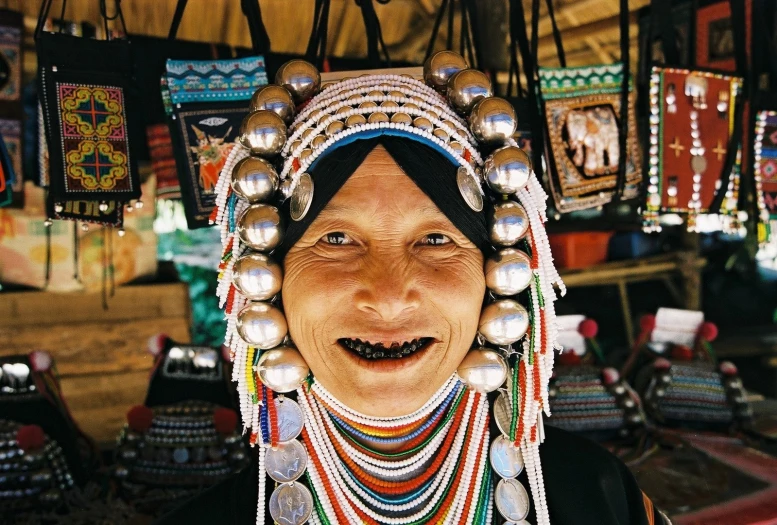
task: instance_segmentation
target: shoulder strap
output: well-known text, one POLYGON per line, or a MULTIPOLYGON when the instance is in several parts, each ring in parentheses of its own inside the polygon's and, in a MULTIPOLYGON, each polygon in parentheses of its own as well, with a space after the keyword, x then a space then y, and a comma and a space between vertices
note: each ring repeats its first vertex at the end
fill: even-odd
MULTIPOLYGON (((566 59, 561 36, 556 20, 552 0, 546 0, 546 4, 549 18, 551 23, 553 37, 560 65, 562 68, 566 67, 566 59)), ((538 64, 539 16, 540 0, 533 0, 532 5, 532 21, 531 48, 533 52, 533 59, 535 64, 538 64)))
POLYGON ((309 41, 306 53, 306 59, 310 62, 316 65, 319 70, 323 69, 326 53, 329 14, 330 10, 330 0, 316 0, 314 10, 313 24, 309 41))
POLYGON ((628 0, 619 0, 620 50, 623 75, 621 89, 619 124, 619 155, 618 174, 613 199, 614 203, 620 200, 625 186, 626 178, 627 162, 629 154, 628 148, 629 112, 630 68, 630 58, 629 45, 630 41, 629 28, 629 9, 628 0))
POLYGON ((182 18, 183 14, 189 0, 178 0, 170 29, 168 33, 168 40, 175 40, 182 18))
POLYGON ((390 58, 383 37, 379 20, 372 0, 357 0, 357 4, 360 6, 367 36, 368 61, 373 68, 380 68, 380 51, 382 51, 385 57, 385 64, 390 68, 390 58))

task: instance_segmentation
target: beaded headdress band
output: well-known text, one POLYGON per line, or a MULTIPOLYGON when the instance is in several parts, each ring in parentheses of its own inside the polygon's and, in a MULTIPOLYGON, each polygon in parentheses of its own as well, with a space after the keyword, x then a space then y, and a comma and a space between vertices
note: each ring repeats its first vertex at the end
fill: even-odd
MULTIPOLYGON (((542 412, 549 414, 547 392, 552 370, 556 336, 554 302, 556 298, 554 284, 564 287, 554 266, 544 226, 546 195, 531 169, 529 157, 511 138, 516 128, 516 113, 508 101, 492 96, 491 82, 484 73, 469 68, 462 57, 446 50, 433 55, 424 65, 423 82, 409 75, 369 74, 328 84, 321 89, 321 76, 314 66, 296 59, 279 68, 275 84, 257 90, 241 129, 238 147, 232 149, 217 186, 217 206, 211 218, 220 226, 224 250, 220 267, 218 294, 227 319, 226 345, 231 349, 245 431, 250 432, 250 442, 268 449, 260 454, 259 524, 264 522, 264 469, 280 446, 301 453, 296 438, 301 432, 305 417, 297 404, 281 395, 303 386, 310 370, 288 336, 285 317, 279 306, 283 270, 272 258, 273 250, 282 242, 284 229, 279 205, 290 198, 290 220, 302 220, 310 208, 315 184, 309 173, 322 156, 353 141, 381 135, 394 135, 416 140, 442 153, 459 166, 456 179, 462 198, 476 213, 484 210, 484 198, 493 200, 493 216, 489 217, 490 237, 495 249, 484 265, 490 300, 481 312, 477 340, 457 371, 460 380, 471 389, 483 393, 501 389, 493 414, 505 440, 520 448, 526 463, 538 524, 549 524, 537 446, 543 439, 542 412)), ((270 501, 270 513, 278 512, 277 498, 286 496, 304 503, 310 496, 303 487, 294 488, 294 479, 277 478, 267 468, 268 475, 280 483, 270 501)), ((521 521, 521 516, 503 516, 510 521, 521 521)))

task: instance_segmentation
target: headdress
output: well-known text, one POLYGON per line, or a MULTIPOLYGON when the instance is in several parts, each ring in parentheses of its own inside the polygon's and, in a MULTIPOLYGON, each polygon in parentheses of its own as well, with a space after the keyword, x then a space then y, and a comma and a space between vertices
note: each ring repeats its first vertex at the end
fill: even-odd
MULTIPOLYGON (((553 262, 544 226, 546 195, 532 172, 529 157, 511 137, 516 128, 516 112, 507 101, 493 96, 490 80, 455 53, 444 51, 434 54, 424 65, 423 81, 406 74, 377 73, 342 80, 320 87, 320 73, 309 63, 296 59, 279 68, 275 85, 263 87, 252 98, 251 111, 242 124, 238 148, 232 149, 217 186, 217 207, 211 219, 220 226, 223 248, 218 294, 228 322, 225 344, 231 349, 244 424, 252 442, 268 449, 260 454, 259 523, 264 522, 264 468, 280 446, 301 455, 296 437, 302 431, 303 415, 296 402, 275 397, 298 389, 304 409, 311 410, 305 398, 308 368, 288 336, 286 321, 278 301, 283 271, 272 255, 284 237, 284 221, 301 221, 309 211, 315 186, 310 173, 324 155, 357 140, 386 135, 403 137, 433 147, 458 167, 456 181, 462 198, 475 213, 488 208, 490 235, 494 249, 484 265, 489 298, 481 313, 477 338, 458 370, 458 379, 479 394, 500 390, 493 414, 506 442, 520 448, 525 462, 539 525, 549 523, 538 450, 543 437, 542 412, 548 413, 547 385, 552 372, 555 338, 554 283, 562 284, 553 262), (289 218, 278 209, 288 198, 289 218)), ((313 507, 313 500, 305 488, 267 471, 279 484, 269 501, 270 512, 277 519, 279 499, 313 507)), ((526 516, 504 504, 523 489, 512 474, 494 470, 503 478, 495 490, 497 507, 508 521, 519 521, 526 516)), ((485 416, 472 407, 472 419, 485 422, 485 416)), ((508 457, 516 457, 517 448, 508 447, 508 457)), ((314 482, 322 472, 312 469, 314 482)), ((349 413, 359 426, 359 414, 349 413)), ((473 521, 463 515, 458 523, 473 521)))

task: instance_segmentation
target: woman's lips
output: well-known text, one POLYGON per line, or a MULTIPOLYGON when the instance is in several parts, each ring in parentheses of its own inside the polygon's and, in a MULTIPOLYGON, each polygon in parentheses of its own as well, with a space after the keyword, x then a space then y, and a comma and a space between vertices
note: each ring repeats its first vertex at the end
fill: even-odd
POLYGON ((339 344, 350 352, 355 354, 364 359, 370 360, 393 359, 400 359, 405 358, 427 347, 434 339, 430 337, 422 337, 402 342, 397 341, 389 343, 381 342, 373 343, 368 340, 362 340, 358 338, 342 338, 338 340, 339 344))

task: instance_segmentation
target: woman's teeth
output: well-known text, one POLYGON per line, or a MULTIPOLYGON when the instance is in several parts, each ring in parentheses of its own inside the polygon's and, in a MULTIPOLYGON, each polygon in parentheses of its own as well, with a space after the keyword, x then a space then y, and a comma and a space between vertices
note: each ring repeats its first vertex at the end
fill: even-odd
POLYGON ((339 340, 341 344, 361 357, 367 359, 379 359, 392 358, 396 359, 406 357, 427 345, 433 339, 425 337, 402 343, 393 342, 388 347, 381 343, 372 344, 366 341, 355 339, 344 338, 339 340))

